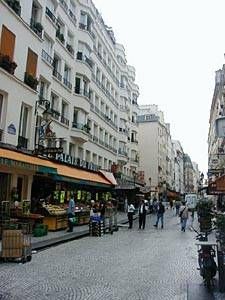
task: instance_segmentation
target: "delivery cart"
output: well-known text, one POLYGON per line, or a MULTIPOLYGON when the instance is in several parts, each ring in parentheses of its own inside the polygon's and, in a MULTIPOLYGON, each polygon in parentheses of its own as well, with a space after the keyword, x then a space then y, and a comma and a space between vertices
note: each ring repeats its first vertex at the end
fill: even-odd
POLYGON ((17 223, 13 224, 5 224, 5 226, 3 226, 2 235, 2 245, 1 258, 5 261, 20 261, 23 263, 31 261, 32 257, 31 237, 32 233, 32 228, 30 223, 17 223))

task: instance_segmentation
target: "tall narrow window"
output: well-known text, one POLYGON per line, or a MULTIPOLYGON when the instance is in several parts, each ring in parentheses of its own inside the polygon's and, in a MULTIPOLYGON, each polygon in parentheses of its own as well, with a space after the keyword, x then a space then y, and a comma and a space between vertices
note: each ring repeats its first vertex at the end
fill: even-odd
POLYGON ((75 92, 76 94, 80 94, 80 89, 81 79, 78 77, 76 77, 75 82, 75 92))
POLYGON ((15 40, 15 36, 8 28, 3 25, 2 28, 1 41, 0 54, 2 55, 9 56, 10 60, 12 61, 14 56, 15 40))
POLYGON ((34 77, 36 77, 37 60, 38 58, 37 54, 34 52, 29 48, 28 49, 27 62, 26 69, 26 73, 34 77))

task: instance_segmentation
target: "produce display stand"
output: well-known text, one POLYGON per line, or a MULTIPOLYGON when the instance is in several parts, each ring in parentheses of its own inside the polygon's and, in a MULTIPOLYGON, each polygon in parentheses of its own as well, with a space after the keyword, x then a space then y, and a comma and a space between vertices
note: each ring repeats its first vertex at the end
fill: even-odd
POLYGON ((3 227, 2 234, 2 247, 1 258, 5 261, 18 261, 18 260, 24 263, 27 262, 31 261, 32 257, 31 237, 32 233, 32 227, 30 223, 17 223, 15 224, 8 224, 3 227))
POLYGON ((82 225, 89 224, 90 218, 90 210, 75 210, 75 215, 77 219, 77 221, 76 225, 82 225))
POLYGON ((43 220, 43 224, 48 226, 48 230, 50 231, 54 231, 62 229, 66 229, 67 227, 68 222, 67 218, 66 209, 57 205, 52 205, 51 204, 43 206, 43 212, 45 215, 44 219, 43 220))

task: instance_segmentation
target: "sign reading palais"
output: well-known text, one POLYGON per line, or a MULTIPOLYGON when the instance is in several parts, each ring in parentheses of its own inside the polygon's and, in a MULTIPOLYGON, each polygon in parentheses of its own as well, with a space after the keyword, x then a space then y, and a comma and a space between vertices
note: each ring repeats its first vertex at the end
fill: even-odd
POLYGON ((66 164, 73 165, 77 167, 79 167, 90 170, 94 171, 98 171, 99 170, 99 166, 91 162, 87 162, 87 161, 76 158, 72 156, 68 155, 64 153, 56 153, 55 158, 58 161, 60 161, 66 164))

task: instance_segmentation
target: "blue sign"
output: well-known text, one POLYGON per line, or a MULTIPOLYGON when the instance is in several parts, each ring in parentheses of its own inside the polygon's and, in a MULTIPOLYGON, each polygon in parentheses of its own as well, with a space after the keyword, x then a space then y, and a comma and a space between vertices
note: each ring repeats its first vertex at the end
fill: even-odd
POLYGON ((8 133, 14 135, 16 135, 16 128, 14 124, 12 123, 8 126, 7 131, 8 133))

